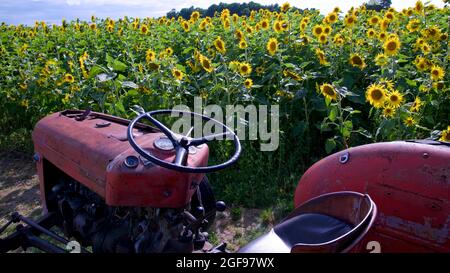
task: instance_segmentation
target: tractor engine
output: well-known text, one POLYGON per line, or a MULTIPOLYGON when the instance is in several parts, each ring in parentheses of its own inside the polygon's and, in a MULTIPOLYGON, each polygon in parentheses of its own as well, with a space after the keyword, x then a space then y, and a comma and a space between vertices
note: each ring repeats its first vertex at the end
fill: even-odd
POLYGON ((192 252, 192 242, 178 240, 183 231, 183 209, 167 209, 132 207, 114 207, 106 205, 98 195, 86 187, 70 178, 62 179, 52 188, 47 201, 56 206, 60 218, 61 228, 67 237, 73 237, 83 245, 91 245, 94 252, 148 253, 157 252, 192 252))

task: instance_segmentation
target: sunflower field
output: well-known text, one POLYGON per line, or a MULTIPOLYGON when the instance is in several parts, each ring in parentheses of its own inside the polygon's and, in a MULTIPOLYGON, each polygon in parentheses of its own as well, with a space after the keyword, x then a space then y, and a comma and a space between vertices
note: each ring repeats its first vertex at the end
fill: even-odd
MULTIPOLYGON (((0 24, 0 147, 19 147, 21 136, 27 139, 35 123, 45 115, 68 108, 84 109, 90 107, 94 110, 129 118, 134 118, 133 105, 141 105, 146 111, 169 108, 181 103, 192 106, 194 96, 201 96, 204 104, 217 104, 223 106, 231 104, 280 105, 280 146, 275 152, 261 152, 257 141, 243 141, 244 153, 236 167, 209 176, 219 196, 229 202, 250 206, 268 206, 291 201, 294 187, 306 168, 324 156, 344 148, 373 142, 428 138, 450 142, 449 34, 450 14, 448 6, 437 8, 418 1, 414 6, 400 11, 392 8, 377 12, 361 6, 344 13, 337 6, 331 13, 323 15, 318 10, 293 10, 287 2, 277 13, 264 10, 252 11, 249 16, 239 16, 224 10, 213 17, 205 17, 194 11, 189 20, 181 18, 124 18, 117 20, 92 17, 90 21, 76 20, 55 25, 38 22, 33 26, 0 24)), ((218 147, 211 155, 211 161, 221 161, 229 155, 218 147)))

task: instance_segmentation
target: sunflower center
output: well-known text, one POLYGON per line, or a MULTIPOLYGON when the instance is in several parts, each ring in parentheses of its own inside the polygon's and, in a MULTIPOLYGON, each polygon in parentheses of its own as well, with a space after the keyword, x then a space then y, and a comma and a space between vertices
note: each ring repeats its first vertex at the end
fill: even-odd
POLYGON ((324 86, 324 90, 323 88, 324 93, 330 96, 333 96, 335 93, 333 89, 329 86, 324 86))
POLYGON ((357 65, 362 65, 362 61, 360 57, 359 56, 355 56, 352 58, 352 62, 357 65))
POLYGON ((439 71, 437 70, 433 70, 432 73, 433 75, 438 76, 439 75, 439 71))
POLYGON ((375 89, 371 92, 371 96, 374 101, 377 101, 381 99, 383 95, 382 91, 378 89, 375 89))
POLYGON ((242 66, 241 69, 241 71, 245 73, 246 72, 248 71, 248 67, 246 66, 242 66))
POLYGON ((202 64, 204 68, 205 67, 207 69, 211 68, 210 67, 210 65, 208 61, 209 60, 203 60, 202 64))
POLYGON ((391 101, 394 102, 398 101, 398 96, 396 95, 391 95, 390 98, 391 101))
POLYGON ((397 43, 394 41, 392 41, 387 44, 387 49, 391 51, 394 51, 397 47, 397 43))
POLYGON ((271 42, 269 46, 269 47, 271 51, 275 51, 276 49, 276 43, 275 42, 271 42))
POLYGON ((322 28, 316 28, 315 31, 316 34, 318 35, 322 33, 322 28))

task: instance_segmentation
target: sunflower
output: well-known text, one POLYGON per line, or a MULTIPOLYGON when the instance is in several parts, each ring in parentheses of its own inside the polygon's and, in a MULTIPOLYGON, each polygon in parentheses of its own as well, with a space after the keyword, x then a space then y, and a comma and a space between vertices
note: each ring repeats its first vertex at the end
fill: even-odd
POLYGON ((357 20, 356 16, 352 15, 348 15, 350 16, 346 16, 344 22, 346 26, 350 26, 350 27, 354 25, 355 24, 357 20))
POLYGON ((225 30, 229 30, 231 25, 230 21, 231 20, 227 19, 223 21, 223 26, 225 30))
POLYGON ((266 48, 269 53, 269 54, 273 56, 275 54, 278 49, 278 42, 276 38, 270 38, 268 42, 267 43, 266 48))
POLYGON ((331 24, 335 23, 338 19, 338 14, 336 12, 332 12, 328 14, 326 18, 327 22, 331 24))
POLYGON ((373 84, 368 87, 368 88, 366 92, 366 100, 372 105, 376 108, 381 108, 384 104, 386 97, 386 89, 381 85, 377 84, 373 84))
POLYGON ((64 75, 64 82, 71 83, 73 83, 75 80, 73 75, 68 73, 64 75))
POLYGON ((199 28, 201 31, 205 31, 208 26, 208 22, 206 20, 202 20, 199 26, 199 28))
POLYGON ((360 56, 358 54, 354 54, 350 57, 349 61, 351 65, 355 67, 359 67, 360 69, 364 69, 366 65, 364 59, 360 56))
POLYGON ((387 101, 390 106, 394 108, 398 108, 402 103, 404 99, 402 94, 399 91, 395 90, 387 94, 387 101))
POLYGON ((301 81, 302 79, 298 74, 292 71, 286 70, 283 71, 284 76, 289 77, 292 79, 296 80, 297 81, 301 81))
POLYGON ((401 44, 398 38, 389 38, 384 44, 384 51, 386 55, 391 56, 397 54, 401 44))
POLYGON ((96 30, 97 27, 95 23, 91 23, 89 26, 90 29, 92 30, 96 30))
POLYGON ((445 74, 444 70, 440 67, 434 64, 430 71, 430 74, 431 78, 433 81, 437 81, 444 78, 445 74))
POLYGON ((306 28, 307 24, 303 22, 300 24, 300 30, 303 32, 306 28))
POLYGON ((374 16, 372 17, 368 20, 369 24, 373 26, 377 25, 380 21, 381 20, 379 16, 374 16))
POLYGON ((428 43, 424 43, 421 45, 421 49, 422 53, 426 55, 430 53, 431 52, 431 48, 429 44, 428 43))
POLYGON ((149 62, 153 62, 155 60, 156 54, 155 52, 149 49, 146 52, 146 61, 149 62))
POLYGON ((439 39, 439 38, 441 34, 441 30, 436 26, 432 26, 430 27, 429 27, 423 31, 422 35, 426 37, 427 39, 431 40, 435 40, 439 39))
POLYGON ((319 41, 322 45, 323 44, 327 43, 327 35, 325 34, 321 34, 319 37, 319 41))
POLYGON ((263 19, 260 23, 260 25, 263 30, 267 30, 269 27, 269 21, 267 19, 263 19))
POLYGON ((373 38, 376 34, 376 33, 375 29, 371 28, 369 28, 366 33, 368 38, 373 38))
POLYGON ((383 116, 387 118, 392 118, 395 113, 396 109, 393 107, 388 105, 383 108, 383 116))
POLYGON ((424 71, 428 70, 429 67, 428 60, 422 57, 418 57, 420 56, 416 57, 415 62, 414 60, 416 68, 420 71, 424 71))
POLYGON ((290 4, 287 2, 283 4, 280 9, 282 13, 283 12, 287 12, 290 8, 290 4))
POLYGON ((178 80, 182 80, 184 75, 183 72, 178 69, 174 68, 173 67, 172 72, 173 77, 177 79, 178 80))
POLYGON ((403 122, 406 126, 411 127, 415 125, 416 124, 416 120, 411 116, 406 117, 403 121, 403 122))
POLYGON ((248 78, 248 80, 247 78, 244 82, 244 86, 248 89, 249 89, 253 86, 253 82, 252 80, 248 78))
POLYGON ((188 32, 190 28, 189 22, 187 21, 183 21, 182 25, 182 29, 183 28, 185 32, 188 32))
POLYGON ((414 32, 418 30, 420 26, 420 21, 418 19, 414 19, 410 21, 409 22, 406 27, 410 33, 414 32))
POLYGON ((244 34, 241 30, 237 29, 235 32, 235 37, 236 35, 237 39, 241 40, 244 39, 244 34))
POLYGON ((390 21, 393 21, 395 18, 395 16, 393 12, 387 12, 384 17, 386 19, 390 21))
POLYGON ((318 37, 319 36, 323 33, 323 29, 322 26, 318 25, 314 26, 312 31, 314 36, 318 37))
POLYGON ((422 102, 420 98, 421 97, 416 97, 409 110, 412 112, 417 112, 419 111, 421 106, 422 106, 422 102))
POLYGON ((329 34, 330 34, 332 29, 331 28, 330 26, 326 26, 323 28, 323 32, 328 35, 329 34))
POLYGON ((336 100, 337 96, 337 92, 336 92, 334 87, 330 84, 323 84, 320 86, 320 90, 324 97, 329 98, 331 100, 336 100))
POLYGON ((198 11, 194 11, 193 13, 192 11, 190 18, 194 20, 194 21, 198 20, 199 16, 200 18, 200 13, 198 11))
POLYGON ((239 43, 239 47, 240 49, 244 49, 248 47, 246 46, 248 46, 246 41, 245 40, 241 40, 239 43))
POLYGON ((250 64, 246 62, 242 63, 240 63, 239 68, 239 72, 242 76, 246 76, 250 75, 250 74, 252 70, 252 68, 250 64))
POLYGON ((140 29, 140 32, 145 35, 146 34, 148 33, 148 29, 147 25, 143 24, 140 29))
POLYGON ((446 130, 442 130, 440 139, 438 140, 446 142, 450 142, 450 126, 448 126, 446 130))
POLYGON ((222 37, 217 37, 214 42, 214 45, 217 50, 218 51, 223 54, 227 53, 226 52, 225 44, 224 43, 222 39, 220 38, 222 37))
POLYGON ((380 78, 379 83, 380 84, 384 86, 386 88, 391 91, 393 91, 394 86, 394 82, 391 80, 384 78, 380 78))
POLYGON ((380 53, 382 54, 378 54, 375 58, 375 61, 376 65, 380 66, 381 67, 385 66, 386 64, 387 66, 388 60, 388 56, 384 55, 386 54, 380 53))
POLYGON ((255 72, 258 74, 256 75, 260 75, 264 72, 264 68, 261 66, 257 66, 259 67, 256 67, 255 72))
POLYGON ((379 33, 378 36, 379 40, 382 41, 386 40, 387 36, 387 33, 384 31, 383 31, 379 33))
POLYGON ((445 85, 443 81, 437 81, 439 82, 434 81, 432 84, 433 89, 437 90, 441 90, 444 89, 445 85))
POLYGON ((273 25, 273 29, 276 33, 280 33, 282 30, 281 21, 277 20, 276 20, 273 25))
POLYGON ((328 63, 326 59, 325 53, 319 48, 316 48, 316 52, 315 50, 316 55, 319 59, 319 63, 322 65, 327 65, 328 63))
POLYGON ((171 56, 173 53, 173 49, 170 47, 169 47, 165 49, 166 54, 169 56, 171 56))
POLYGON ((419 13, 424 9, 424 3, 423 5, 422 1, 418 0, 420 1, 417 1, 414 7, 414 10, 419 13))
POLYGON ((200 63, 204 70, 208 72, 209 73, 211 73, 213 71, 213 67, 210 60, 206 56, 200 55, 199 58, 200 63))

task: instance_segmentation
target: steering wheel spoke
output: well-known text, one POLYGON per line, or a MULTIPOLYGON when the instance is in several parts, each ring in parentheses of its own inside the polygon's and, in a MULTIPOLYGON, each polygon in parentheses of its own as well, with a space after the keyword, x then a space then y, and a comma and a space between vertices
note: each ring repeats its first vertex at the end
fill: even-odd
POLYGON ((190 140, 190 144, 188 145, 193 145, 198 146, 223 137, 225 137, 229 135, 232 135, 233 133, 232 133, 228 131, 221 133, 213 134, 199 138, 194 138, 190 140))
POLYGON ((175 158, 173 162, 176 165, 181 166, 185 166, 187 162, 188 154, 188 149, 187 149, 181 146, 177 146, 176 149, 176 154, 175 158))
POLYGON ((147 113, 145 113, 145 117, 153 124, 159 129, 174 143, 176 142, 175 136, 173 132, 167 127, 162 123, 147 113))

